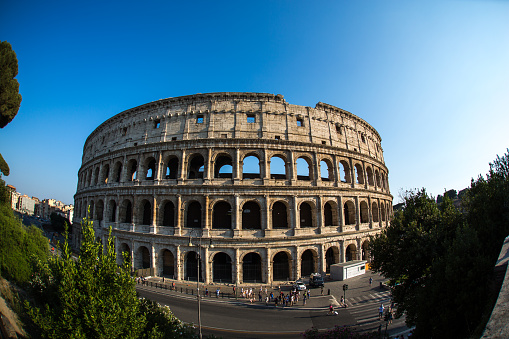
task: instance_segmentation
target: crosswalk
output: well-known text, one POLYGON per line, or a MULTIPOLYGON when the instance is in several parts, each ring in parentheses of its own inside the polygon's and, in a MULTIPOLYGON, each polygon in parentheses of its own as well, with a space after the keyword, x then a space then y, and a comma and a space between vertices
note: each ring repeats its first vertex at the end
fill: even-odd
MULTIPOLYGON (((356 328, 360 331, 377 331, 380 327, 383 331, 385 328, 386 322, 379 319, 379 311, 378 309, 382 303, 385 308, 389 307, 391 302, 391 296, 389 291, 377 292, 355 297, 350 297, 346 299, 347 309, 349 313, 353 316, 356 321, 356 328)), ((388 330, 404 327, 404 317, 393 320, 392 324, 388 325, 388 330)))

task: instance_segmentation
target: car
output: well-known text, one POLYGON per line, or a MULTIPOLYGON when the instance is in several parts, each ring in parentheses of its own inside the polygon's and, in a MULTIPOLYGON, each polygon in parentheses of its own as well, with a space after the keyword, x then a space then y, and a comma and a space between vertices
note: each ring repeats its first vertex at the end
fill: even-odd
POLYGON ((322 287, 324 286, 324 282, 323 279, 320 274, 315 273, 310 276, 310 287, 322 287))
POLYGON ((301 281, 297 281, 293 284, 293 288, 299 291, 304 290, 306 290, 306 285, 301 281))

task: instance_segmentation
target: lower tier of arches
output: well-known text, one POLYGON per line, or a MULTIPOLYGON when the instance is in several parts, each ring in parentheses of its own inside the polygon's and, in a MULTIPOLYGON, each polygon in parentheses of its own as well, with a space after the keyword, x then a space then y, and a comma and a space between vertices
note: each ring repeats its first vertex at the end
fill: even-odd
MULTIPOLYGON (((211 238, 203 238, 199 236, 163 237, 152 236, 123 231, 113 230, 118 265, 122 264, 124 260, 129 260, 134 270, 150 269, 151 274, 179 280, 200 281, 207 283, 268 283, 297 280, 313 273, 329 273, 331 265, 356 260, 369 260, 368 246, 369 236, 375 232, 368 232, 330 237, 309 238, 290 241, 283 239, 276 241, 265 242, 244 240, 240 242, 233 243, 211 238)), ((73 239, 75 245, 79 245, 79 225, 74 225, 73 239)), ((97 229, 96 234, 106 244, 107 230, 97 229)))

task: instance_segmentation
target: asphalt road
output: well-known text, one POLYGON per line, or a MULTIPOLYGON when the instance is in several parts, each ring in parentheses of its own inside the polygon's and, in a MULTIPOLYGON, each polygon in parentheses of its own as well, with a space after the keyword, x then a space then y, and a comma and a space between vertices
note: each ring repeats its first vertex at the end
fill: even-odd
MULTIPOLYGON (((323 330, 343 325, 355 327, 356 331, 365 332, 377 331, 380 327, 383 332, 387 323, 378 319, 378 308, 382 302, 387 307, 390 302, 390 293, 387 289, 383 290, 377 285, 369 286, 366 276, 349 280, 350 289, 347 294, 347 308, 339 308, 336 316, 327 315, 327 307, 331 296, 319 296, 319 290, 314 288, 311 301, 304 307, 300 301, 298 307, 282 308, 267 307, 262 303, 235 302, 230 299, 202 298, 201 305, 202 333, 211 334, 224 338, 301 338, 304 331, 313 327, 323 330)), ((196 296, 178 293, 146 286, 136 285, 140 296, 154 300, 161 304, 169 306, 174 314, 183 321, 198 324, 198 308, 196 296)), ((392 336, 407 334, 409 330, 406 326, 403 318, 394 320, 392 324, 388 324, 388 333, 392 336)), ((343 282, 328 282, 326 286, 325 292, 330 288, 332 294, 338 299, 343 293, 342 288, 343 282)), ((376 278, 377 284, 383 278, 376 278)))
MULTIPOLYGON (((299 338, 304 331, 312 327, 316 327, 321 329, 334 327, 336 325, 350 325, 356 321, 347 311, 342 308, 337 316, 328 316, 326 310, 299 310, 268 307, 241 303, 222 302, 213 300, 202 299, 201 306, 202 329, 203 333, 212 334, 226 338, 299 338)), ((196 296, 176 295, 171 292, 161 291, 153 291, 148 288, 138 288, 139 295, 155 301, 161 304, 169 306, 174 314, 180 319, 186 322, 198 323, 197 312, 197 303, 196 296)))

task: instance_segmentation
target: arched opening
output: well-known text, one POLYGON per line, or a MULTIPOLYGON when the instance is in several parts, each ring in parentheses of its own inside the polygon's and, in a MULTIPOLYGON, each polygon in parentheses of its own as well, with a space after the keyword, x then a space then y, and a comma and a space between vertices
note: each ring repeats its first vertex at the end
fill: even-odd
POLYGON ((312 210, 312 208, 310 204, 306 202, 302 202, 304 203, 301 203, 299 211, 300 215, 300 227, 313 227, 312 210))
POLYGON ((87 217, 91 218, 89 219, 94 219, 95 213, 94 215, 95 209, 95 205, 94 201, 91 201, 89 205, 89 215, 87 217))
POLYGON ((232 261, 229 255, 223 252, 221 252, 214 255, 213 260, 213 281, 221 283, 232 283, 232 261))
POLYGON ((193 155, 189 163, 188 170, 188 179, 203 179, 204 171, 204 159, 202 155, 200 154, 197 154, 193 155))
POLYGON ((243 271, 243 282, 251 282, 258 283, 262 282, 261 258, 259 254, 254 252, 250 252, 243 257, 243 261, 242 265, 243 271))
POLYGON ((152 223, 152 209, 151 204, 149 201, 145 200, 141 202, 142 212, 142 220, 141 224, 144 225, 151 225, 152 223))
POLYGON ((282 229, 288 228, 287 208, 285 204, 283 202, 277 201, 279 202, 275 202, 272 208, 272 227, 275 229, 280 228, 284 228, 282 229))
POLYGON ((140 246, 137 251, 137 253, 135 265, 136 265, 135 269, 146 269, 151 267, 151 263, 150 252, 147 247, 143 246, 140 246))
POLYGON ((175 227, 174 226, 174 204, 170 201, 169 201, 164 204, 163 211, 163 226, 175 227))
POLYGON ((346 201, 344 205, 344 215, 345 225, 354 225, 356 224, 355 211, 355 206, 352 201, 346 201))
POLYGON ((132 223, 132 214, 133 216, 132 209, 132 204, 130 200, 124 200, 122 207, 124 213, 122 213, 123 217, 123 222, 126 223, 132 223))
POLYGON ((384 204, 381 204, 381 213, 382 221, 386 222, 384 221, 386 221, 386 214, 384 204))
POLYGON ((96 207, 95 214, 95 219, 99 221, 101 221, 103 220, 104 204, 103 200, 99 200, 96 207))
POLYGON ((131 263, 131 250, 128 244, 124 243, 122 243, 120 247, 120 251, 118 252, 119 258, 118 262, 121 264, 124 264, 127 259, 128 263, 131 263))
POLYGON ((381 181, 380 174, 378 170, 375 170, 375 178, 377 187, 379 187, 380 189, 381 185, 381 181))
POLYGON ((359 184, 364 184, 364 178, 362 166, 359 164, 355 164, 354 168, 356 177, 356 183, 359 184))
POLYGON ((376 202, 373 202, 372 205, 372 214, 373 222, 379 222, 379 218, 378 207, 376 202))
POLYGON ((188 206, 187 211, 187 227, 192 228, 201 228, 202 212, 201 204, 200 203, 196 201, 192 201, 188 206))
POLYGON ((287 282, 290 278, 290 261, 287 253, 285 252, 279 252, 274 256, 273 261, 273 280, 280 281, 286 280, 287 282))
POLYGON ((110 168, 108 164, 105 164, 102 169, 101 180, 103 184, 107 184, 108 183, 109 175, 110 168))
POLYGON ((128 174, 128 181, 133 181, 137 179, 137 161, 133 159, 131 159, 128 164, 128 171, 127 176, 128 174))
POLYGON ((308 249, 309 250, 304 251, 301 256, 301 276, 306 277, 304 276, 308 276, 313 273, 316 273, 315 262, 314 254, 312 250, 308 249))
POLYGON ((324 226, 333 226, 333 210, 331 205, 328 201, 324 206, 324 226))
POLYGON ((115 201, 114 200, 110 200, 108 206, 108 221, 111 222, 116 222, 116 214, 117 206, 115 201))
POLYGON ((166 249, 165 248, 162 252, 162 275, 171 278, 175 277, 174 276, 174 256, 172 252, 166 249))
POLYGON ((94 175, 94 185, 97 186, 99 181, 99 169, 98 166, 95 170, 94 175))
POLYGON ((261 229, 261 219, 260 206, 254 201, 248 201, 243 205, 242 210, 242 229, 261 229))
POLYGON ((299 158, 298 158, 296 162, 297 172, 297 180, 302 180, 307 181, 311 180, 311 169, 310 171, 311 166, 310 162, 307 158, 301 157, 299 158))
POLYGON ((347 161, 343 160, 342 159, 339 163, 339 169, 340 181, 347 183, 351 183, 351 173, 349 165, 347 161))
POLYGON ((200 276, 200 281, 204 280, 202 274, 203 268, 202 262, 200 262, 199 273, 199 275, 198 276, 198 262, 199 256, 197 252, 191 251, 187 253, 185 261, 185 280, 197 281, 199 276, 200 276))
POLYGON ((222 156, 218 156, 215 162, 214 167, 214 178, 227 178, 231 179, 232 177, 232 160, 230 156, 224 155, 220 155, 222 156))
POLYGON ((324 181, 332 181, 334 177, 334 176, 331 164, 329 160, 327 158, 326 160, 322 160, 320 163, 320 168, 321 180, 324 181))
POLYGON ((218 201, 220 202, 215 203, 213 208, 212 227, 214 229, 230 229, 232 225, 231 218, 231 206, 228 202, 222 201, 218 201))
POLYGON ((339 263, 339 250, 337 247, 333 246, 326 251, 326 256, 325 254, 326 260, 326 273, 330 273, 330 266, 334 264, 339 263))
POLYGON ((270 171, 271 179, 278 179, 282 180, 286 179, 287 175, 286 174, 286 163, 284 159, 279 156, 273 156, 270 161, 270 171))
POLYGON ((122 165, 123 164, 119 161, 118 160, 115 164, 113 174, 113 180, 118 183, 121 181, 122 165))
POLYGON ((166 165, 165 174, 165 178, 168 179, 177 179, 178 173, 178 171, 179 161, 177 157, 171 157, 173 158, 169 159, 166 165))
POLYGON ((368 184, 368 185, 373 186, 374 184, 373 172, 370 166, 366 168, 366 173, 368 184))
POLYGON ((260 165, 259 160, 256 156, 252 155, 248 155, 250 156, 246 156, 243 160, 243 168, 242 166, 243 176, 242 174, 243 179, 253 179, 260 178, 260 165))
POLYGON ((357 254, 357 250, 355 245, 353 244, 349 244, 345 251, 345 260, 348 261, 356 260, 357 254))
POLYGON ((369 241, 367 240, 363 242, 361 247, 362 249, 361 256, 361 260, 368 260, 369 256, 369 252, 368 247, 369 241))
POLYGON ((145 179, 148 180, 154 180, 156 173, 156 162, 154 158, 148 158, 146 162, 147 169, 146 171, 146 175, 145 179))
POLYGON ((361 201, 360 204, 360 211, 361 223, 368 223, 369 221, 369 215, 368 206, 366 202, 365 201, 361 201))

